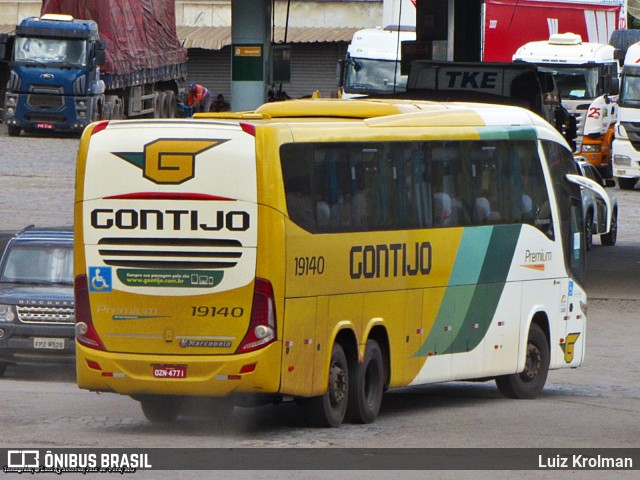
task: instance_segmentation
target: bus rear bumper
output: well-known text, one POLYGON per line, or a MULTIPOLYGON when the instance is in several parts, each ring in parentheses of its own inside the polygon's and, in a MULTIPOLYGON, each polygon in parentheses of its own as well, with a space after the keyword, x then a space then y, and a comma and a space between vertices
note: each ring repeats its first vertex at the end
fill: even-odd
POLYGON ((280 360, 281 344, 277 342, 257 351, 239 355, 166 355, 115 353, 90 349, 76 342, 76 361, 77 381, 79 388, 88 390, 133 395, 145 394, 224 397, 234 393, 261 393, 268 394, 277 393, 280 387, 280 360))

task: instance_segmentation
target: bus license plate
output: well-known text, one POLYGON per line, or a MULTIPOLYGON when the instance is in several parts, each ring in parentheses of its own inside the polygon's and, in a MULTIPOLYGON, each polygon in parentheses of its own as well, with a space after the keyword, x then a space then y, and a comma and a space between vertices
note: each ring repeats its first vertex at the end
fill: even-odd
POLYGON ((36 128, 41 129, 53 129, 54 127, 54 125, 50 123, 37 123, 36 126, 36 128))
POLYGON ((153 376, 156 378, 187 378, 187 365, 153 365, 153 376))
POLYGON ((65 340, 62 338, 55 338, 37 337, 33 337, 33 347, 36 349, 65 349, 65 340))

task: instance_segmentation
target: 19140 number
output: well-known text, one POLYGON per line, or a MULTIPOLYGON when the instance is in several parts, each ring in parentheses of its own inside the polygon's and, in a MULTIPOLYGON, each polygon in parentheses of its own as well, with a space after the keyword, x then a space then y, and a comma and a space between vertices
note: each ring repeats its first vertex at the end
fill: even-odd
POLYGON ((313 256, 309 257, 295 257, 295 276, 317 275, 321 275, 324 273, 325 265, 325 260, 323 256, 313 256))
POLYGON ((241 307, 222 307, 208 306, 203 305, 199 306, 191 306, 191 316, 198 317, 228 317, 239 318, 244 315, 244 309, 241 307))

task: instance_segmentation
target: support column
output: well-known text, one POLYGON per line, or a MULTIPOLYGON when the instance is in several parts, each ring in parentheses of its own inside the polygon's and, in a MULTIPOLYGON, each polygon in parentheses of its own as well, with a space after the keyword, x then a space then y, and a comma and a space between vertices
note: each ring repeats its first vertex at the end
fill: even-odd
POLYGON ((271 40, 271 0, 233 0, 231 4, 232 34, 232 58, 231 109, 234 111, 253 110, 265 102, 267 97, 268 79, 268 63, 271 40))

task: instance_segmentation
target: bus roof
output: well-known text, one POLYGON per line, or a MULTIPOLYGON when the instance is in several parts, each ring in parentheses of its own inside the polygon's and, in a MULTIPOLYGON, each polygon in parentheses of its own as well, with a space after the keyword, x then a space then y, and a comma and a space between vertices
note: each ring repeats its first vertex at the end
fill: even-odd
POLYGON ((523 108, 491 104, 458 102, 438 102, 418 100, 384 99, 352 99, 348 100, 336 99, 302 99, 268 103, 251 112, 200 113, 194 116, 198 119, 232 120, 258 124, 275 120, 288 123, 307 120, 324 121, 334 121, 343 119, 362 120, 369 126, 407 127, 436 126, 522 126, 552 128, 547 122, 523 108))

